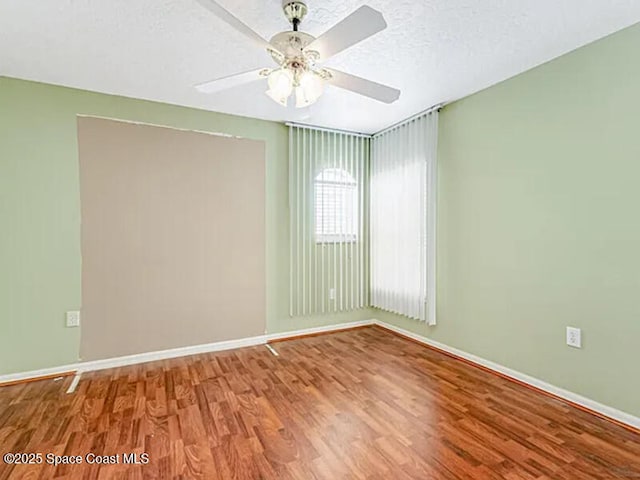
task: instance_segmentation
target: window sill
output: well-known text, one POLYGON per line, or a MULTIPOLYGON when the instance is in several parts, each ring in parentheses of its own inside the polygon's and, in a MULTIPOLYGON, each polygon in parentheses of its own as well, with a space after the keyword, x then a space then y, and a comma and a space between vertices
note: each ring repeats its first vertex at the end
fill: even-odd
POLYGON ((321 237, 316 237, 315 242, 317 244, 335 244, 358 243, 358 239, 355 237, 331 236, 323 236, 321 237))

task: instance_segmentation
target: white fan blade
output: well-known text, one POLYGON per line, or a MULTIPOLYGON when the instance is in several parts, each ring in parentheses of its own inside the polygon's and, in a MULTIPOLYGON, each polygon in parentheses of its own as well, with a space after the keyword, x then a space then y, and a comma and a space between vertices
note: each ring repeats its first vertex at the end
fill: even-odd
POLYGON ((210 11, 219 18, 238 31, 250 39, 255 43, 262 48, 264 48, 276 50, 271 44, 239 19, 214 0, 197 0, 203 7, 210 11))
POLYGON ((390 104, 398 100, 401 94, 400 90, 340 71, 332 69, 326 68, 331 74, 332 78, 328 79, 329 83, 337 87, 357 93, 364 96, 369 97, 384 103, 390 104))
POLYGON ((382 13, 366 5, 359 8, 340 22, 331 28, 306 47, 307 50, 314 50, 320 52, 320 57, 323 61, 385 29, 387 25, 382 13))
POLYGON ((196 85, 195 88, 204 93, 214 93, 258 80, 262 78, 259 74, 263 69, 257 69, 217 79, 211 81, 196 85))

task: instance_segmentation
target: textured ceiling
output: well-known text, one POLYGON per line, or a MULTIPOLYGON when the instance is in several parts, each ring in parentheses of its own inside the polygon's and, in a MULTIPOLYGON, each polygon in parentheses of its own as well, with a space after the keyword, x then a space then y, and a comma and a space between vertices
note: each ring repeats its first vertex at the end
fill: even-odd
MULTIPOLYGON (((620 29, 640 21, 640 0, 412 0, 308 0, 310 12, 301 29, 317 36, 364 3, 382 11, 390 28, 333 58, 326 64, 403 90, 400 100, 390 106, 330 87, 317 104, 303 110, 282 108, 264 95, 265 84, 260 82, 209 96, 193 89, 196 83, 272 64, 268 56, 192 0, 0 0, 0 75, 14 77, 278 121, 290 121, 363 132, 375 132, 439 102, 459 99, 620 29)), ((288 27, 280 8, 281 0, 218 0, 267 39, 288 27)))

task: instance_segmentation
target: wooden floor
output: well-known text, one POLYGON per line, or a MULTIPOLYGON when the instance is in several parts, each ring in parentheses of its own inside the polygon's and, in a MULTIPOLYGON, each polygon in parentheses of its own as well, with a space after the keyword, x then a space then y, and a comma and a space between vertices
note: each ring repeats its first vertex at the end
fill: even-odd
POLYGON ((374 327, 362 329, 273 344, 280 355, 275 357, 264 347, 255 347, 84 374, 75 394, 65 394, 72 378, 0 388, 0 453, 19 452, 65 455, 149 453, 148 465, 31 465, 9 466, 0 461, 0 478, 65 479, 345 479, 640 479, 640 437, 613 424, 374 327))

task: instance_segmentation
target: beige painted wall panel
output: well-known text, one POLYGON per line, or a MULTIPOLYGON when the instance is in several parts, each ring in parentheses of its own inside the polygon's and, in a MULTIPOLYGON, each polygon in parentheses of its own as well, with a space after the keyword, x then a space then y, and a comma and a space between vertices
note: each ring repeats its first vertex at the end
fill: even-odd
POLYGON ((82 302, 81 359, 91 360, 260 335, 265 332, 266 305, 265 246, 265 142, 87 117, 78 117, 78 134, 81 186, 82 238, 82 302))

